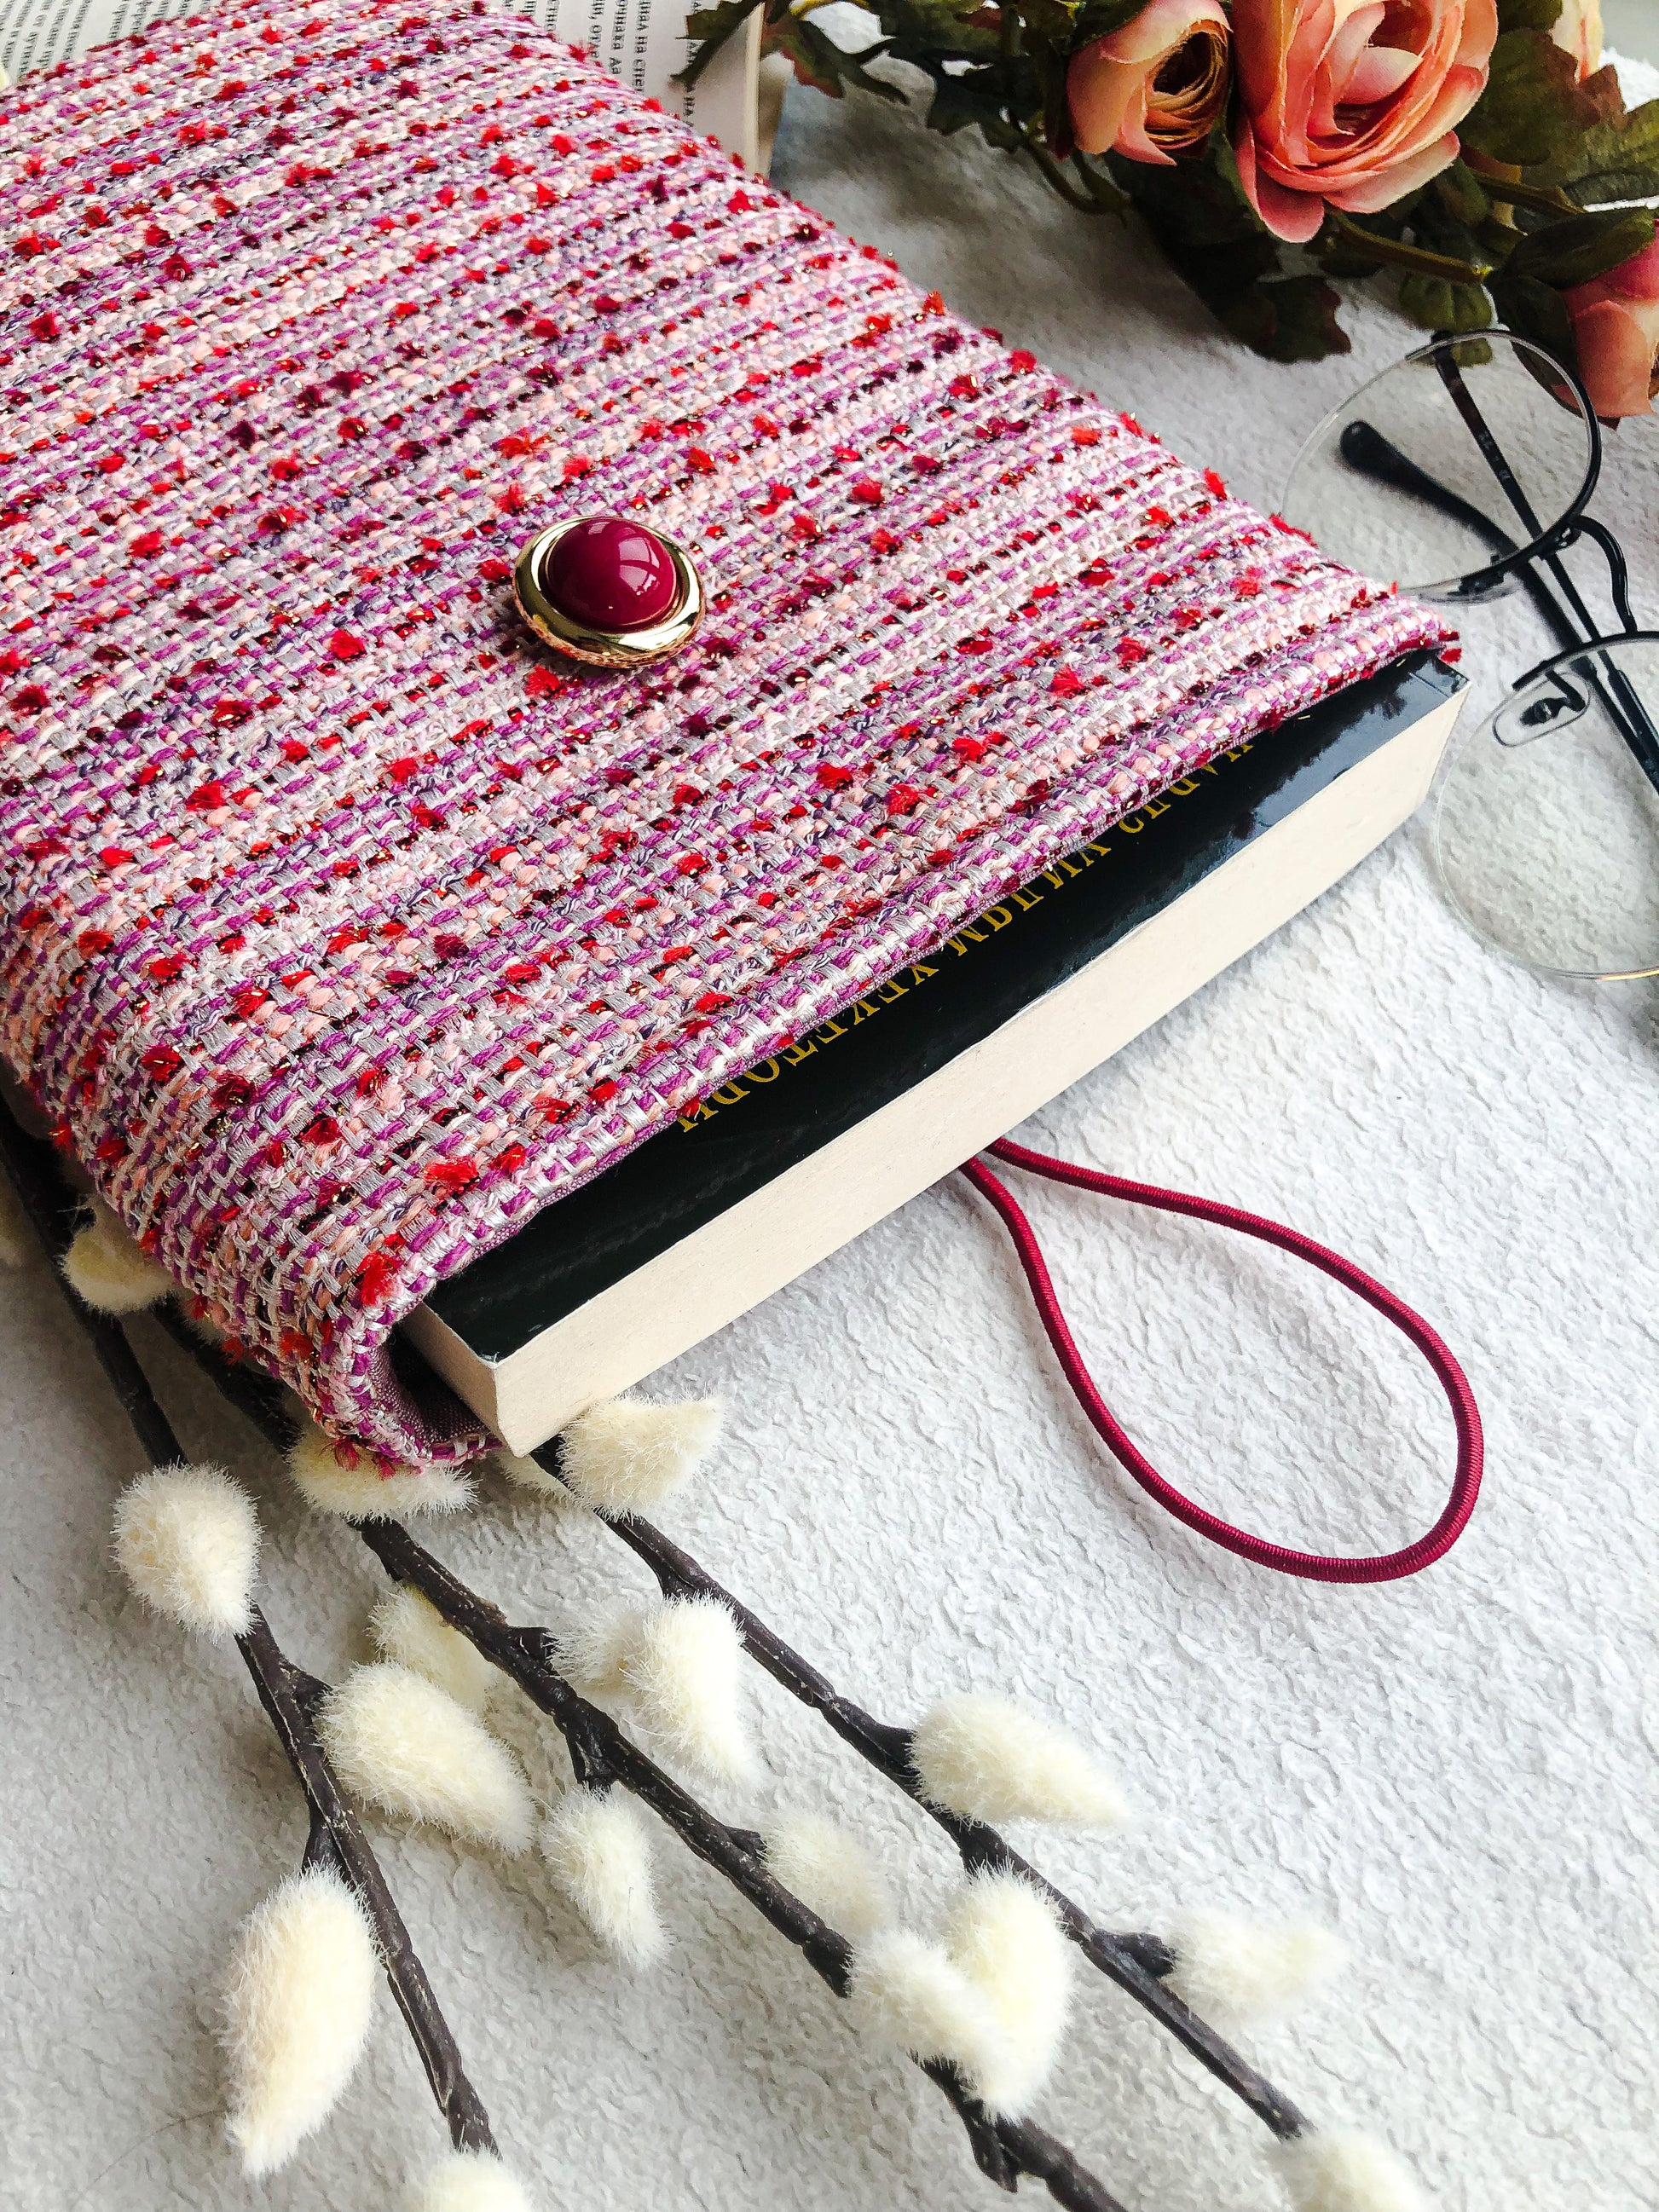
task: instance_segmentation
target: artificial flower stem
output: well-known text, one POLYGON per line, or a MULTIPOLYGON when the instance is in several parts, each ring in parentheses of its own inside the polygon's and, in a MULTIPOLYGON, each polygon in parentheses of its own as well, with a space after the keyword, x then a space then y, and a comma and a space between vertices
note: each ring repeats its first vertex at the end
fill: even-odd
POLYGON ((1021 143, 1050 186, 1075 210, 1093 215, 1115 211, 1077 188, 1066 175, 1063 168, 1041 138, 1040 129, 1034 134, 1034 127, 1029 124, 1023 127, 1021 143))
POLYGON ((1328 206, 1328 218, 1342 240, 1377 261, 1413 272, 1464 285, 1482 285, 1495 264, 1470 263, 1381 236, 1355 223, 1338 210, 1328 206))
POLYGON ((1474 172, 1489 199, 1500 204, 1524 207, 1557 216, 1575 216, 1586 211, 1557 188, 1534 186, 1494 176, 1478 170, 1474 172))

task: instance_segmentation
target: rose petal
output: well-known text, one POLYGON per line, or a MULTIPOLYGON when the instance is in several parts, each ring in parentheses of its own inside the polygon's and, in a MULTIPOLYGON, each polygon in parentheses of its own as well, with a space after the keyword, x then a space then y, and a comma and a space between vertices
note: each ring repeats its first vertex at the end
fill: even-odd
POLYGON ((1608 300, 1574 312, 1574 328, 1583 382, 1596 415, 1614 421, 1652 412, 1651 391, 1659 329, 1651 328, 1624 304, 1608 300))

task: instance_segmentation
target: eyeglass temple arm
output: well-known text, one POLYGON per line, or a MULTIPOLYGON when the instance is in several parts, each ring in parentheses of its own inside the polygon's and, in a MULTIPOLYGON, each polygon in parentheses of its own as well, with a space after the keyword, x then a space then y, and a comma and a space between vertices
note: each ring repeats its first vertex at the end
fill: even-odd
MULTIPOLYGON (((1628 678, 1603 653, 1601 674, 1586 671, 1613 723, 1650 785, 1659 792, 1659 732, 1628 678)), ((1443 351, 1436 356, 1436 367, 1455 407, 1519 518, 1535 539, 1546 534, 1451 353, 1443 351)), ((1588 536, 1599 546, 1608 563, 1612 601, 1627 635, 1638 629, 1628 597, 1628 573, 1621 547, 1606 526, 1581 515, 1571 526, 1572 533, 1588 536)), ((1571 645, 1595 646, 1601 634, 1560 558, 1560 545, 1571 541, 1564 535, 1555 548, 1540 556, 1583 628, 1583 637, 1569 640, 1571 645)), ((1523 574, 1534 565, 1529 560, 1521 564, 1523 574)))
POLYGON ((1636 635, 1641 628, 1630 601, 1628 568, 1623 549, 1611 530, 1595 518, 1580 516, 1574 524, 1576 532, 1590 538, 1602 551, 1609 568, 1609 593, 1625 635, 1636 635))
MULTIPOLYGON (((1604 653, 1600 655, 1602 674, 1591 678, 1613 723, 1650 783, 1659 792, 1659 732, 1628 677, 1604 653)), ((1580 517, 1575 526, 1577 532, 1592 540, 1601 550, 1609 568, 1609 593, 1626 635, 1638 635, 1639 626, 1630 602, 1627 565, 1623 550, 1613 533, 1604 525, 1590 517, 1580 517)))
MULTIPOLYGON (((1337 443, 1341 459, 1358 473, 1389 484, 1463 525, 1483 541, 1499 559, 1514 556, 1519 551, 1516 542, 1478 508, 1411 460, 1368 421, 1359 418, 1345 426, 1337 443)), ((1530 562, 1518 566, 1517 577, 1553 635, 1565 649, 1583 644, 1585 632, 1579 629, 1530 562)))
MULTIPOLYGON (((1416 497, 1469 528, 1502 558, 1516 554, 1516 543, 1483 513, 1408 459, 1363 418, 1344 427, 1338 449, 1349 466, 1416 497)), ((1556 550, 1542 558, 1573 612, 1563 608, 1531 558, 1517 563, 1516 574, 1557 643, 1569 651, 1596 641, 1599 629, 1556 550)), ((1543 535, 1538 519, 1455 363, 1443 356, 1435 363, 1461 416, 1521 520, 1534 538, 1543 535)), ((1659 791, 1659 732, 1626 676, 1604 661, 1606 681, 1593 679, 1613 723, 1648 781, 1659 791)), ((1626 635, 1638 629, 1629 599, 1627 565, 1613 532, 1592 518, 1579 516, 1572 527, 1600 546, 1609 567, 1611 598, 1626 635)))
MULTIPOLYGON (((1440 351, 1434 363, 1450 398, 1515 512, 1534 540, 1544 538, 1546 532, 1474 395, 1469 392, 1458 363, 1449 352, 1440 351)), ((1552 631, 1569 647, 1595 641, 1601 631, 1560 558, 1559 549, 1539 555, 1582 628, 1577 635, 1565 635, 1555 623, 1551 623, 1552 631)), ((1522 563, 1523 577, 1532 563, 1522 563)), ((1535 605, 1542 605, 1528 586, 1535 605)))

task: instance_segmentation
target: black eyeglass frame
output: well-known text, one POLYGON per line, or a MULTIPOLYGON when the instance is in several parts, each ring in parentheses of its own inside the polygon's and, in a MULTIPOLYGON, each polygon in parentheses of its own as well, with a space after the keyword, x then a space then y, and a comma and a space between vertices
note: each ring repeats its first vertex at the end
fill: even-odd
MULTIPOLYGON (((1437 332, 1427 345, 1402 358, 1396 368, 1432 362, 1460 414, 1530 537, 1516 545, 1483 514, 1417 468, 1377 434, 1371 455, 1363 457, 1350 447, 1350 432, 1370 432, 1369 424, 1350 423, 1340 444, 1344 458, 1362 472, 1419 497, 1504 549, 1488 566, 1443 583, 1412 587, 1422 597, 1445 603, 1482 601, 1512 579, 1526 585, 1528 563, 1553 561, 1585 534, 1601 542, 1611 534, 1585 514, 1599 483, 1604 455, 1601 428, 1577 372, 1540 345, 1502 325, 1474 333, 1437 332), (1553 370, 1577 403, 1589 442, 1585 474, 1578 492, 1564 514, 1547 526, 1540 523, 1513 471, 1465 385, 1452 349, 1493 339, 1503 339, 1553 370)), ((1570 579, 1557 579, 1571 592, 1570 579)), ((1592 629, 1587 610, 1580 617, 1592 629)))
MULTIPOLYGON (((1497 561, 1449 583, 1414 589, 1437 603, 1477 603, 1511 579, 1521 584, 1556 641, 1558 649, 1513 681, 1514 692, 1553 675, 1562 663, 1590 648, 1656 635, 1642 630, 1630 603, 1627 560, 1613 532, 1586 512, 1600 479, 1603 453, 1601 426, 1577 372, 1543 347, 1503 325, 1477 333, 1440 332, 1396 367, 1431 362, 1529 538, 1518 546, 1486 515, 1411 460, 1361 416, 1348 422, 1338 438, 1338 452, 1356 474, 1390 485, 1459 521, 1488 542, 1504 546, 1497 561), (1584 480, 1572 503, 1553 524, 1542 526, 1474 398, 1464 383, 1456 349, 1499 337, 1539 362, 1577 399, 1590 443, 1584 480), (1620 630, 1607 633, 1597 623, 1560 556, 1583 538, 1597 545, 1608 566, 1610 595, 1620 630)), ((1613 720, 1650 782, 1659 791, 1659 731, 1623 674, 1609 664, 1604 678, 1595 679, 1613 720)))
MULTIPOLYGON (((1659 793, 1659 728, 1613 650, 1631 643, 1659 646, 1659 630, 1642 629, 1631 605, 1626 557, 1613 532, 1586 511, 1599 483, 1604 452, 1601 425, 1577 371, 1534 342, 1499 325, 1480 333, 1440 332, 1396 367, 1431 363, 1528 538, 1516 545, 1492 519, 1411 459, 1358 413, 1346 422, 1335 442, 1339 456, 1358 476, 1385 484, 1453 519, 1498 552, 1487 566, 1443 583, 1411 588, 1431 602, 1478 604, 1512 580, 1520 583, 1556 642, 1556 649, 1513 681, 1510 706, 1495 710, 1487 726, 1496 742, 1516 747, 1563 726, 1562 716, 1578 718, 1594 694, 1649 785, 1659 793), (1559 389, 1563 406, 1576 398, 1589 444, 1584 479, 1571 503, 1553 523, 1543 527, 1474 397, 1464 382, 1458 349, 1485 339, 1504 339, 1545 391, 1559 389), (1607 562, 1618 632, 1606 632, 1593 617, 1561 556, 1583 538, 1597 545, 1607 562), (1519 708, 1521 725, 1505 737, 1501 724, 1519 708)), ((1659 973, 1654 967, 1592 971, 1548 966, 1544 972, 1596 981, 1659 973)), ((1347 404, 1354 405, 1378 379, 1372 379, 1347 404)), ((1311 450, 1322 434, 1316 430, 1304 451, 1311 450)))

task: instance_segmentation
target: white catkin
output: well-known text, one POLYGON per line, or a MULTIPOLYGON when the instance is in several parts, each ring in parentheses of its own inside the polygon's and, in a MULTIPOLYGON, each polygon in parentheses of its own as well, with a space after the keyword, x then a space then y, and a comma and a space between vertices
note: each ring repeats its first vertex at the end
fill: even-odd
POLYGON ((356 1668, 330 1692, 319 1710, 318 1732, 345 1787, 391 1813, 442 1828, 460 1838, 517 1854, 528 1849, 533 1835, 534 1808, 528 1785, 515 1758, 472 1714, 434 1684, 404 1667, 378 1663, 356 1668))
POLYGON ((1104 1827, 1120 1826, 1127 1815, 1121 1791, 1083 1745, 1058 1724, 999 1697, 963 1692, 939 1701, 913 1733, 910 1760, 928 1802, 992 1824, 1022 1816, 1059 1825, 1104 1827))
POLYGON ((417 1589, 401 1584, 385 1593, 370 1614, 368 1635, 380 1658, 422 1675, 473 1713, 481 1713, 499 1676, 495 1666, 465 1636, 451 1626, 417 1589))
POLYGON ((1285 2013, 1332 1978, 1345 1962, 1345 1948, 1333 1934, 1310 1924, 1272 1928, 1214 1909, 1186 1913, 1171 1931, 1177 1966, 1168 1978, 1169 1985, 1200 2014, 1240 2021, 1285 2013))
POLYGON ((219 1467, 181 1465, 153 1469, 128 1486, 118 1500, 113 1516, 113 1549, 117 1564, 137 1595, 155 1611, 199 1633, 222 1638, 245 1634, 250 1626, 252 1597, 259 1550, 259 1528, 254 1507, 245 1492, 219 1467))
POLYGON ((810 1812, 791 1810, 776 1815, 763 1832, 768 1868, 782 1884, 849 1941, 858 1944, 892 1923, 895 1916, 890 1893, 881 1869, 860 1838, 827 1818, 810 1812))
POLYGON ((601 1600, 580 1610, 556 1640, 559 1670, 577 1687, 588 1695, 609 1698, 622 1696, 626 1688, 626 1663, 641 1635, 648 1613, 663 1601, 627 1598, 601 1600))
POLYGON ((742 1711, 742 1680, 744 1662, 740 1635, 729 1607, 712 1597, 674 1598, 648 1610, 623 1661, 623 1682, 633 1707, 671 1761, 691 1765, 715 1778, 741 1781, 753 1772, 754 1757, 742 1711))
POLYGON ((594 1934, 617 1959, 635 1968, 649 1965, 659 1956, 666 1942, 655 1902, 649 1831, 642 1814, 619 1786, 606 1790, 570 1789, 556 1802, 542 1829, 542 1853, 556 1881, 594 1934))
POLYGON ((474 1487, 464 1472, 453 1467, 398 1467, 383 1475, 373 1456, 348 1445, 338 1447, 315 1425, 308 1423, 290 1449, 287 1461, 289 1474, 313 1510, 352 1520, 385 1519, 403 1520, 416 1515, 448 1513, 471 1504, 474 1487))
POLYGON ((1016 1874, 989 1870, 969 1878, 958 1893, 947 1920, 944 1941, 950 1956, 989 2002, 1007 2039, 1002 2063, 980 2078, 980 2093, 988 2109, 1000 2116, 1018 2117, 1027 2112, 1051 2074, 1064 2037, 1073 1991, 1073 1952, 1049 1902, 1026 1879, 1016 1874))
POLYGON ((562 1475, 572 1491, 586 1504, 612 1511, 640 1511, 653 1506, 685 1485, 711 1451, 720 1427, 721 1410, 714 1401, 664 1405, 619 1399, 588 1409, 562 1431, 559 1440, 562 1475))
POLYGON ((285 2164, 303 2140, 322 2124, 350 2080, 366 2044, 380 1963, 362 1908, 337 1875, 320 1868, 289 1876, 255 1910, 242 1929, 226 1993, 225 2035, 232 2080, 228 2131, 250 2177, 260 2178, 285 2164))
POLYGON ((855 2026, 872 2040, 922 2059, 947 2059, 956 2063, 977 2094, 984 2085, 994 2084, 1010 2061, 1008 2038, 989 2000, 940 1946, 907 1929, 881 1930, 853 1952, 848 1999, 855 2026))
POLYGON ((62 1270, 70 1285, 87 1305, 101 1313, 120 1316, 139 1311, 169 1297, 176 1287, 171 1277, 143 1250, 112 1211, 96 1199, 90 1200, 91 1219, 77 1233, 61 1259, 62 1270))
POLYGON ((469 2152, 454 2151, 422 2178, 407 2200, 408 2212, 532 2212, 531 2201, 526 2191, 496 2157, 486 2151, 469 2152))
POLYGON ((499 1448, 489 1455, 492 1465, 515 1485, 537 1492, 553 1506, 561 1507, 574 1514, 586 1514, 587 1507, 563 1481, 544 1468, 534 1458, 514 1454, 499 1448))
POLYGON ((1356 2130, 1309 2133, 1277 2145, 1271 2154, 1288 2197, 1297 2212, 1424 2212, 1424 2200, 1413 2177, 1389 2148, 1376 2138, 1356 2130))
POLYGON ((715 1599, 698 1596, 663 1600, 614 1599, 593 1605, 577 1615, 557 1639, 560 1669, 586 1693, 623 1701, 671 1761, 691 1765, 716 1778, 743 1779, 752 1771, 753 1755, 742 1712, 743 1647, 730 1609, 715 1599))

